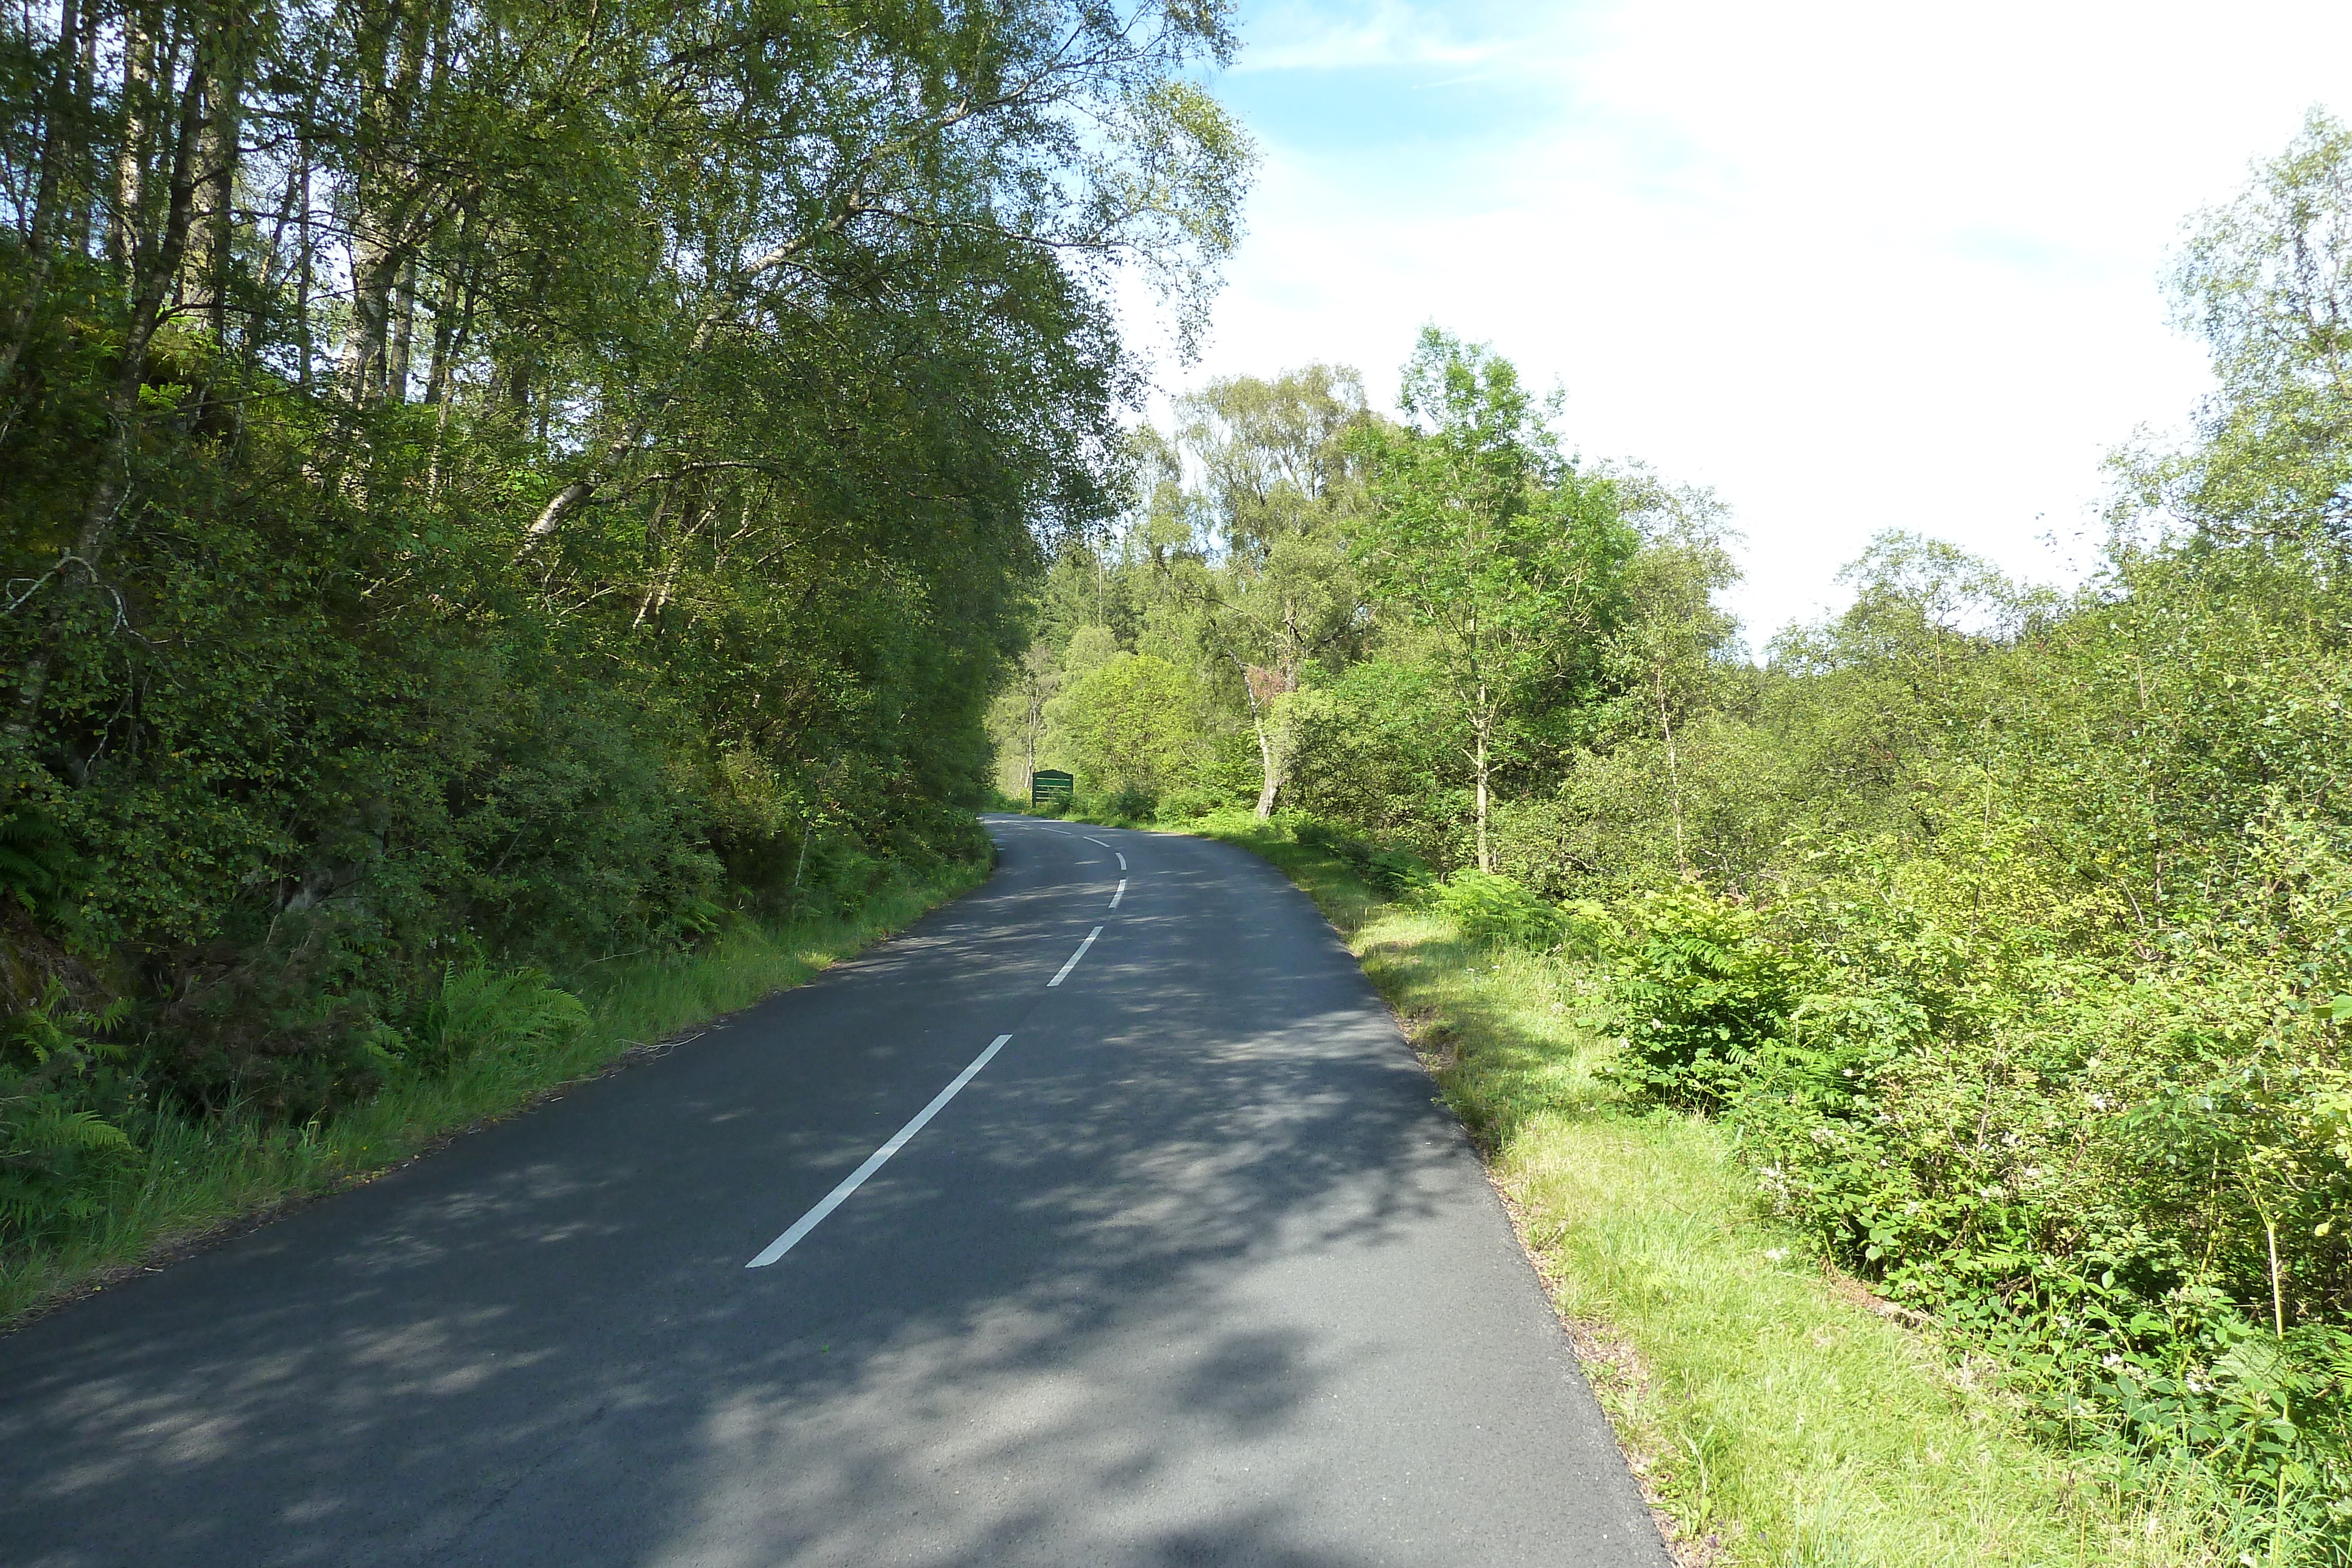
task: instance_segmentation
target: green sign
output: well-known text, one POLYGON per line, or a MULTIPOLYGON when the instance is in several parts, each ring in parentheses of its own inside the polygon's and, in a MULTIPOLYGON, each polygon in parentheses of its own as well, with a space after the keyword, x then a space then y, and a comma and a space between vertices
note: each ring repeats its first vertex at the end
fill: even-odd
POLYGON ((1041 769, 1033 774, 1032 789, 1033 805, 1042 804, 1050 800, 1066 803, 1074 797, 1075 779, 1069 772, 1052 769, 1041 769))

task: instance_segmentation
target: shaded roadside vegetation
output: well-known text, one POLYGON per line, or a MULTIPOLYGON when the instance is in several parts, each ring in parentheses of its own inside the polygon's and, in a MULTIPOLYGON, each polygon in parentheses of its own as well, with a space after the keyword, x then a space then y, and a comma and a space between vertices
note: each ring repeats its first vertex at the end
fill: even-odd
MULTIPOLYGON (((2106 543, 2085 583, 2066 592, 2018 584, 1949 543, 1888 532, 1849 570, 1850 609, 1780 635, 1754 664, 1715 597, 1737 577, 1722 507, 1635 467, 1569 458, 1505 360, 1432 331, 1407 369, 1400 420, 1370 412, 1350 375, 1326 369, 1202 393, 1115 556, 1066 562, 1048 580, 1047 612, 1073 628, 1047 697, 994 722, 1034 715, 1039 757, 1078 772, 1082 809, 1180 821, 1240 805, 1341 858, 1365 885, 1494 954, 1554 955, 1602 1047, 1562 1036, 1550 1073, 1591 1076, 1616 1103, 1702 1119, 1737 1163, 1694 1183, 1734 1182, 1805 1248, 1984 1365, 2044 1441, 2202 1501, 2210 1539, 2266 1563, 2352 1562, 2352 131, 2317 116, 2233 204, 2200 217, 2175 278, 2181 319, 2210 345, 2219 387, 2184 444, 2119 451, 2106 543)), ((1475 1125, 1489 1121, 1485 1077, 1456 1094, 1475 1125)))
POLYGON ((260 1189, 483 1060, 591 1048, 604 970, 731 951, 745 925, 862 917, 894 887, 940 885, 984 858, 985 704, 1053 542, 1099 523, 1126 481, 1120 423, 1139 384, 1111 323, 1118 271, 1139 266, 1189 330, 1231 245, 1249 149, 1192 73, 1233 47, 1220 5, 1087 4, 473 6, 457 0, 46 0, 0 16, 0 1248, 11 1260, 119 1232, 187 1149, 253 1145, 260 1189))

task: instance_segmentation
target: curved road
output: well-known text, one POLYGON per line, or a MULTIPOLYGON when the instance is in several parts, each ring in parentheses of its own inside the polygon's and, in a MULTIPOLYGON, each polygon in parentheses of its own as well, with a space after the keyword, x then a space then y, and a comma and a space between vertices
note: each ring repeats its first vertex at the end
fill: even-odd
POLYGON ((1206 841, 992 818, 1003 860, 991 883, 886 943, 656 1061, 589 1084, 373 1183, 66 1309, 0 1342, 0 1563, 45 1567, 436 1564, 772 1568, 781 1565, 1663 1566, 1665 1553, 1494 1195, 1362 975, 1305 898, 1255 856, 1206 841), (934 1113, 815 1225, 798 1224, 929 1106, 934 1113))

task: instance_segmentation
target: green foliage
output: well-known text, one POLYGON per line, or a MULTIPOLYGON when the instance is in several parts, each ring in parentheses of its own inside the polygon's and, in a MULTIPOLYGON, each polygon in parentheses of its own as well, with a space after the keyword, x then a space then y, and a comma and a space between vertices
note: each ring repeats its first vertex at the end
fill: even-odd
MULTIPOLYGON (((988 864, 982 861, 895 873, 845 915, 806 910, 798 918, 731 921, 686 952, 648 953, 583 967, 560 982, 591 1013, 589 1028, 574 1031, 543 982, 511 983, 504 972, 486 967, 474 999, 472 1052, 446 1071, 402 1066, 394 1052, 414 1049, 422 1019, 408 1018, 404 1038, 383 1047, 391 1060, 381 1091, 341 1113, 289 1125, 248 1106, 205 1117, 163 1097, 142 1098, 137 1079, 120 1082, 108 1118, 132 1136, 138 1157, 81 1161, 69 1187, 44 1186, 34 1226, 8 1232, 0 1258, 0 1321, 12 1321, 148 1257, 157 1245, 197 1235, 290 1197, 317 1196, 402 1163, 453 1134, 514 1112, 550 1090, 604 1071, 617 1056, 667 1039, 794 985, 985 878, 988 864), (540 1037, 517 1043, 517 1030, 540 1037)), ((135 1019, 68 1023, 68 1032, 88 1039, 111 1039, 136 1030, 135 1019)), ((476 959, 465 956, 436 973, 464 982, 476 959)))
POLYGON ((1354 539, 1360 566, 1374 601, 1422 640, 1421 652, 1468 740, 1460 774, 1472 791, 1475 862, 1491 872, 1490 805, 1495 772, 1518 754, 1530 708, 1583 695, 1601 637, 1622 614, 1620 575, 1636 543, 1612 480, 1582 473, 1558 455, 1556 439, 1508 360, 1426 329, 1406 371, 1401 403, 1414 423, 1404 427, 1363 426, 1353 437, 1370 469, 1368 517, 1354 539))
POLYGON ((441 985, 423 1014, 414 1042, 402 1052, 411 1064, 441 1071, 488 1051, 524 1051, 564 1044, 590 1025, 590 1012, 575 996, 554 986, 546 973, 533 969, 498 970, 478 960, 461 968, 454 963, 445 968, 441 985))
POLYGON ((88 1220, 99 1208, 92 1188, 114 1169, 138 1164, 141 1153, 122 1124, 137 1104, 140 1086, 123 1072, 124 1051, 102 1037, 121 1022, 121 1008, 96 1014, 73 1009, 61 984, 53 981, 37 1002, 0 1023, 0 1238, 13 1243, 88 1220))
POLYGON ((1630 1045, 1619 1075, 1664 1100, 1708 1107, 1738 1127, 1769 1203, 1845 1265, 2032 1369, 2053 1426, 2153 1449, 2197 1452, 2230 1484, 2292 1493, 2297 1530, 2326 1531, 2324 1501, 2352 1478, 2341 1312, 2347 1260, 2334 1232, 2352 1197, 2336 1107, 2346 1079, 2331 1019, 2281 1001, 2292 994, 2189 948, 2154 973, 2116 974, 2037 919, 2065 907, 2018 890, 1999 908, 1949 896, 1969 875, 1959 867, 1896 858, 1881 843, 1847 846, 1805 893, 1760 911, 1690 889, 1642 900, 1614 993, 1630 1045))
POLYGON ((1085 789, 1126 802, 1117 815, 1148 818, 1160 793, 1187 783, 1195 763, 1200 733, 1192 691, 1177 667, 1154 655, 1120 653, 1076 679, 1061 700, 1061 726, 1085 789))
POLYGON ((1114 821, 1135 822, 1152 821, 1158 814, 1159 803, 1155 796, 1134 785, 1122 785, 1103 799, 1099 810, 1114 821))
POLYGON ((1046 600, 1075 679, 1096 680, 1120 649, 1165 665, 1162 706, 1192 714, 1193 811, 1234 737, 1251 736, 1287 810, 1244 834, 1366 895, 1396 894, 1497 966, 1573 952, 1605 970, 1579 1002, 1613 1019, 1622 1041, 1598 1085, 1713 1121, 1773 1222, 1996 1366, 2049 1438, 2218 1500, 2222 1535, 2284 1562, 2352 1563, 2346 1338, 2352 1326, 2352 572, 2344 518, 2352 440, 2352 133, 2320 115, 2240 202, 2199 222, 2179 271, 2183 317, 2207 336, 2221 389, 2184 449, 2119 456, 2114 536, 2092 580, 2068 594, 2023 587, 1948 543, 1892 531, 1847 570, 1848 610, 1782 635, 1754 668, 1716 598, 1734 577, 1720 504, 1632 467, 1570 464, 1507 360, 1432 331, 1408 368, 1402 420, 1301 421, 1313 400, 1235 382, 1198 410, 1197 427, 1140 451, 1146 483, 1115 550, 1090 546, 1055 569, 1046 600), (1263 688, 1231 630, 1273 578, 1220 566, 1308 517, 1345 517, 1345 573, 1325 558, 1286 588, 1309 622, 1355 589, 1363 607, 1331 651, 1263 688))
POLYGON ((1564 934, 1561 913, 1532 891, 1507 877, 1464 866, 1433 889, 1433 904, 1454 920, 1467 939, 1485 944, 1514 946, 1539 950, 1555 946, 1564 934))
POLYGON ((1328 821, 1348 823, 1377 841, 1394 845, 1435 866, 1451 866, 1471 858, 1473 847, 1466 821, 1473 797, 1461 781, 1459 761, 1470 740, 1465 727, 1443 698, 1435 671, 1404 657, 1375 656, 1305 688, 1293 700, 1292 716, 1298 737, 1292 798, 1300 810, 1328 821))
POLYGON ((26 914, 50 921, 59 918, 73 900, 72 880, 79 865, 62 830, 43 812, 20 805, 0 819, 0 898, 11 899, 26 914))
MULTIPOLYGON (((2054 1563, 2209 1568, 2245 1549, 2261 1564, 2279 1534, 2276 1488, 2225 1490, 2210 1473, 2163 1455, 2058 1448, 2021 1407, 2014 1386, 1979 1345, 1955 1365, 1923 1354, 1917 1335, 1807 1257, 1803 1236, 1759 1207, 1736 1127, 1622 1102, 1605 1069, 1622 1054, 1590 1013, 1597 980, 1591 956, 1475 944, 1429 904, 1375 901, 1326 849, 1343 831, 1295 819, 1265 825, 1235 812, 1197 830, 1264 853, 1313 894, 1413 1038, 1443 1093, 1481 1143, 1561 1313, 1579 1325, 1594 1388, 1622 1439, 1647 1457, 1646 1484, 1687 1543, 1713 1542, 1740 1561, 1926 1564, 2054 1563)), ((1590 904, 1564 913, 1591 938, 1609 939, 1609 917, 1590 904)), ((2296 1561, 2299 1537, 2289 1536, 2280 1562, 2296 1561)))
POLYGON ((1850 609, 1780 638, 1766 669, 1747 668, 1713 596, 1729 577, 1718 510, 1626 468, 1606 476, 1610 515, 1636 536, 1586 603, 1512 650, 1517 706, 1465 706, 1468 606, 1507 606, 1528 559, 1504 528, 1474 538, 1479 519, 1510 513, 1511 431, 1527 429, 1525 396, 1481 355, 1432 338, 1407 398, 1415 430, 1369 434, 1372 604, 1392 618, 1360 662, 1303 685, 1290 799, 1328 821, 1318 839, 1407 845, 1444 868, 1475 860, 1509 880, 1454 876, 1432 912, 1496 957, 1557 942, 1606 965, 1601 998, 1623 1041, 1604 1080, 1642 1101, 1700 1113, 1736 1142, 1759 1202, 1834 1262, 2000 1367, 2048 1436, 2224 1498, 2230 1534, 2284 1562, 2352 1562, 2352 1396, 2345 1364, 2352 1311, 2352 583, 2342 517, 2352 405, 2342 319, 2352 280, 2352 135, 2319 117, 2240 203, 2200 222, 2182 267, 2183 310, 2212 343, 2222 391, 2185 450, 2121 458, 2116 535, 2095 579, 2069 595, 2022 588, 1948 543, 1888 533, 1849 570, 1850 609), (1481 738, 1498 758, 1486 844, 1474 852, 1481 738))
POLYGON ((1382 847, 1318 820, 1290 812, 1282 819, 1296 842, 1328 855, 1345 866, 1370 890, 1386 897, 1398 898, 1418 895, 1433 886, 1428 865, 1408 852, 1382 847))
POLYGON ((1784 1044, 1801 986, 1797 967, 1756 938, 1756 912, 1687 887, 1648 894, 1624 912, 1629 930, 1615 972, 1614 998, 1626 1028, 1625 1057, 1614 1067, 1618 1075, 1671 1103, 1702 1108, 1718 1106, 1753 1072, 1759 1060, 1784 1044))

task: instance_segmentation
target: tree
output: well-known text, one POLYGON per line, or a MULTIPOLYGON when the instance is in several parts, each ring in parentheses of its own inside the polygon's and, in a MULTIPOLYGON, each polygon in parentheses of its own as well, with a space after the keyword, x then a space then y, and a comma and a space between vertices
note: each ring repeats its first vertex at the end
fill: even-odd
POLYGON ((1202 470, 1202 507, 1215 532, 1219 559, 1187 585, 1199 612, 1199 634, 1211 653, 1238 675, 1260 754, 1262 781, 1255 815, 1268 819, 1287 775, 1296 739, 1285 708, 1309 662, 1339 658, 1364 632, 1363 594, 1346 546, 1347 526, 1362 506, 1360 465, 1347 439, 1368 417, 1360 379, 1352 370, 1316 364, 1265 381, 1251 377, 1222 378, 1180 402, 1180 441, 1202 470))
POLYGON ((1368 465, 1370 507, 1357 538, 1356 557, 1378 608, 1426 637, 1427 652, 1470 738, 1465 756, 1473 793, 1477 864, 1492 871, 1489 823, 1495 770, 1517 744, 1515 722, 1537 682, 1588 664, 1620 611, 1622 570, 1636 538, 1621 515, 1615 484, 1605 476, 1587 476, 1559 454, 1555 438, 1508 360, 1429 327, 1404 372, 1400 402, 1410 423, 1401 427, 1363 425, 1352 438, 1368 465))
POLYGON ((1071 746, 1079 772, 1089 789, 1127 790, 1155 799, 1185 779, 1194 761, 1199 740, 1196 695, 1180 669, 1152 655, 1122 653, 1075 680, 1061 699, 1061 727, 1071 746))
POLYGON ((1007 683, 992 706, 989 726, 1002 754, 1008 750, 1022 759, 1020 795, 1025 800, 1034 781, 1040 747, 1046 735, 1048 707, 1063 686, 1062 659, 1050 643, 1037 639, 1012 664, 1007 683))
POLYGON ((1737 581, 1739 574, 1729 552, 1721 504, 1709 492, 1669 489, 1639 473, 1622 477, 1627 512, 1642 528, 1643 542, 1624 567, 1624 618, 1608 642, 1606 661, 1621 683, 1655 720, 1665 757, 1676 865, 1686 875, 1692 871, 1686 840, 1677 730, 1690 713, 1707 706, 1720 662, 1735 643, 1738 622, 1712 601, 1714 594, 1737 581))
POLYGON ((2352 544, 2352 128, 2315 109, 2283 155, 2262 165, 2250 187, 2235 202, 2199 215, 2171 279, 2177 321, 2206 340, 2220 392, 2200 410, 2199 443, 2180 453, 2126 452, 2113 461, 2127 483, 2117 520, 2159 507, 2202 533, 2226 539, 2253 538, 2326 551, 2339 570, 2352 544))

